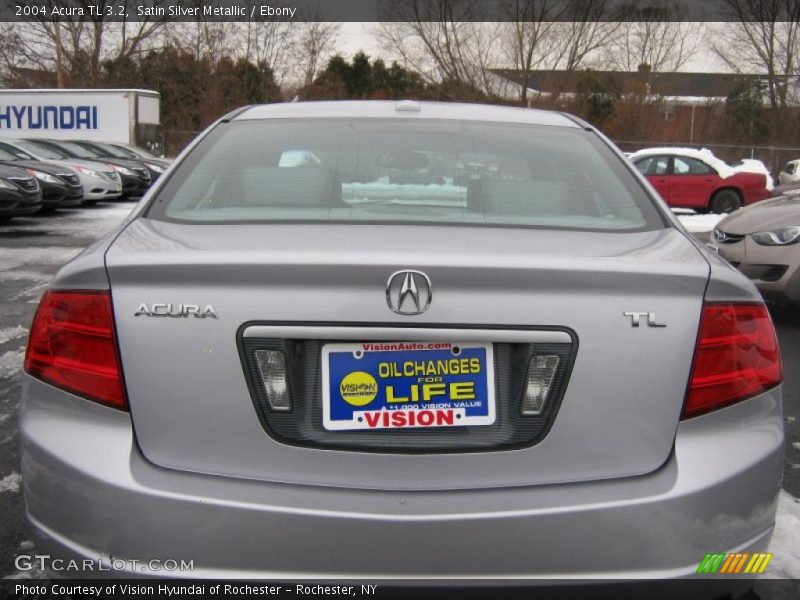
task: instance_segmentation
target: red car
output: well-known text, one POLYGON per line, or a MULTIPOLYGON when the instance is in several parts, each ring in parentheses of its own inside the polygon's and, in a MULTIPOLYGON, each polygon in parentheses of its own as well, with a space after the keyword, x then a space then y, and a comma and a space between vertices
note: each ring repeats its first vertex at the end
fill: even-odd
POLYGON ((669 206, 677 208, 690 208, 701 212, 730 213, 741 207, 770 197, 771 193, 767 187, 767 178, 764 174, 739 171, 728 165, 706 150, 666 148, 656 148, 636 152, 629 157, 641 173, 645 175, 669 206))

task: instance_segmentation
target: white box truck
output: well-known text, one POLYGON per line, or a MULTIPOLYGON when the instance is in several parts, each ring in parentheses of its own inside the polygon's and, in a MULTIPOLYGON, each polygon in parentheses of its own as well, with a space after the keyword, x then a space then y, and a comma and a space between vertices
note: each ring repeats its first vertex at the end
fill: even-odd
POLYGON ((160 123, 160 93, 149 90, 125 89, 0 89, 0 137, 38 137, 58 139, 77 139, 133 144, 146 148, 155 149, 161 146, 160 123))

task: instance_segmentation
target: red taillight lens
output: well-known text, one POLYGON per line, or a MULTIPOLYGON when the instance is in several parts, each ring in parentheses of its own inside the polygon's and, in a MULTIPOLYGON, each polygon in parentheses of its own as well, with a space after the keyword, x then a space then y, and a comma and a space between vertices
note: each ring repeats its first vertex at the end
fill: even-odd
POLYGON ((31 328, 25 361, 25 370, 28 374, 73 393, 119 409, 128 410, 117 352, 110 296, 107 291, 47 291, 42 298, 31 328))
POLYGON ((779 384, 782 380, 780 357, 775 331, 766 307, 760 303, 747 304, 729 303, 707 303, 703 308, 697 345, 688 395, 684 407, 682 418, 692 417, 722 407, 758 394, 779 384))

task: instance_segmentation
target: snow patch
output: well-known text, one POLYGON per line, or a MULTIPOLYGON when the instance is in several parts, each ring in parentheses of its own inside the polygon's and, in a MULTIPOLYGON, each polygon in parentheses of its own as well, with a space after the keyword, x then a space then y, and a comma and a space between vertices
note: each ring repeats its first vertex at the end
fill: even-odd
POLYGON ((24 362, 25 348, 23 347, 18 350, 6 352, 0 356, 0 379, 9 378, 17 374, 21 371, 24 362))
POLYGON ((38 300, 48 286, 50 282, 41 282, 33 286, 26 288, 14 296, 12 299, 14 301, 32 297, 38 300))
POLYGON ((47 274, 36 271, 15 270, 15 271, 0 271, 0 281, 18 281, 49 282, 52 276, 47 274))
POLYGON ((21 481, 21 474, 15 472, 1 479, 0 480, 0 493, 5 492, 18 493, 20 488, 21 481))
POLYGON ((800 499, 796 498, 782 489, 779 496, 775 530, 770 547, 770 550, 774 555, 765 575, 776 578, 790 578, 795 579, 800 578, 800 534, 800 499))
POLYGON ((8 247, 0 248, 0 262, 3 266, 3 270, 8 270, 25 265, 52 265, 59 266, 67 262, 84 250, 81 248, 58 246, 52 246, 50 247, 8 247))
POLYGON ((0 345, 7 342, 18 338, 23 337, 27 334, 28 330, 20 325, 13 327, 0 329, 0 345))

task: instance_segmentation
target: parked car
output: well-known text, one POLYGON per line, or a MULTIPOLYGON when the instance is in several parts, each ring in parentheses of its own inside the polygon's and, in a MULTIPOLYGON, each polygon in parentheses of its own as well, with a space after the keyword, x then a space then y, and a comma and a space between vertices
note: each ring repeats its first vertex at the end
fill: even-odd
POLYGON ((651 148, 636 152, 630 158, 640 172, 645 175, 669 206, 677 208, 690 208, 701 212, 730 213, 741 207, 770 197, 765 175, 736 170, 714 156, 710 151, 685 148, 651 148))
POLYGON ((62 153, 71 158, 83 160, 97 165, 103 168, 108 164, 118 174, 121 180, 123 197, 141 196, 149 189, 151 182, 149 171, 142 165, 135 161, 123 160, 101 156, 96 152, 74 142, 48 139, 30 139, 28 140, 62 153))
POLYGON ((35 178, 22 169, 5 165, 0 165, 0 220, 5 220, 12 217, 27 215, 39 211, 42 207, 42 195, 41 188, 35 178))
POLYGON ((68 167, 31 160, 30 161, 21 159, 14 154, 0 148, 0 164, 24 169, 30 175, 36 178, 42 190, 42 210, 53 210, 57 208, 66 208, 80 205, 83 199, 84 192, 77 171, 68 167))
POLYGON ((93 204, 100 200, 112 200, 120 197, 122 192, 121 179, 112 165, 100 165, 96 162, 86 161, 69 157, 64 153, 50 147, 26 140, 3 138, 0 142, 0 148, 24 160, 33 160, 58 166, 74 168, 78 173, 83 190, 83 204, 93 204))
POLYGON ((800 305, 800 189, 740 210, 722 219, 712 233, 712 247, 753 281, 766 298, 780 302, 800 305))
MULTIPOLYGON (((145 558, 164 552, 193 560, 193 576, 277 578, 443 576, 642 578, 695 576, 706 552, 764 552, 773 532, 783 461, 780 358, 771 319, 753 283, 686 233, 638 172, 594 127, 561 113, 496 106, 383 101, 274 104, 237 110, 207 129, 118 229, 62 269, 44 295, 29 333, 19 430, 26 509, 37 535, 36 551, 51 556, 145 558), (458 164, 488 165, 462 184, 455 183, 458 164), (439 165, 420 180, 418 155, 434 153, 439 165), (385 173, 388 154, 394 171, 406 167, 413 175, 391 183, 385 173), (300 151, 319 158, 318 164, 283 159, 300 151)), ((726 592, 743 582, 732 577, 712 581, 726 592)))
POLYGON ((132 158, 140 158, 152 161, 160 161, 169 164, 172 160, 162 155, 157 155, 139 146, 117 142, 108 142, 108 144, 126 152, 130 153, 132 158))
POLYGON ((779 175, 779 184, 783 185, 787 184, 791 184, 796 182, 800 182, 800 159, 793 160, 789 161, 779 175))
POLYGON ((77 144, 94 153, 99 157, 105 159, 111 159, 124 160, 129 167, 135 169, 140 169, 143 167, 147 170, 150 177, 151 186, 164 171, 168 163, 160 160, 145 160, 137 157, 131 156, 123 150, 112 145, 100 142, 75 140, 71 143, 77 144))
POLYGON ((800 180, 796 181, 787 183, 774 187, 772 191, 772 197, 778 197, 784 195, 788 192, 795 190, 800 190, 800 180))

